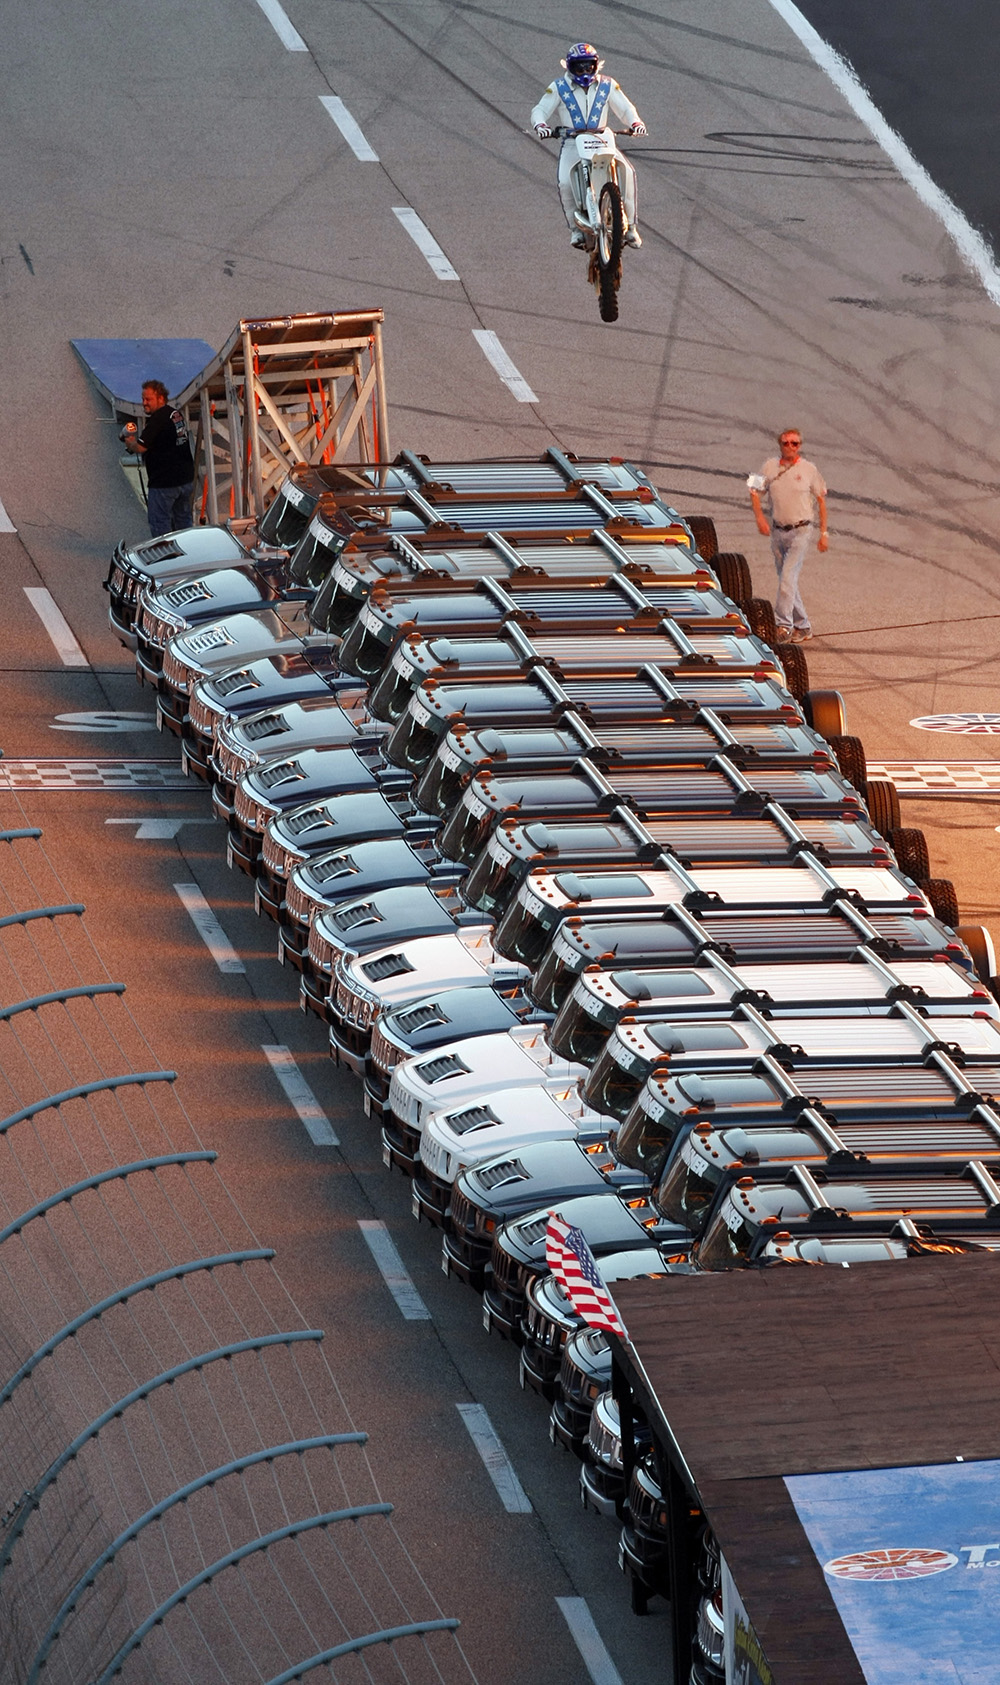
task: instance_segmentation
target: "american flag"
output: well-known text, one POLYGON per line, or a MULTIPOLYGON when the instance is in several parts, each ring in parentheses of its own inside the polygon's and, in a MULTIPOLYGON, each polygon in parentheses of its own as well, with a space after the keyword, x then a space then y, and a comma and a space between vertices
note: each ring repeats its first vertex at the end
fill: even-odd
POLYGON ((604 1332, 628 1338, 609 1293, 598 1272, 593 1254, 581 1230, 568 1224, 555 1213, 550 1212, 546 1231, 546 1260, 549 1268, 575 1309, 588 1325, 604 1332))

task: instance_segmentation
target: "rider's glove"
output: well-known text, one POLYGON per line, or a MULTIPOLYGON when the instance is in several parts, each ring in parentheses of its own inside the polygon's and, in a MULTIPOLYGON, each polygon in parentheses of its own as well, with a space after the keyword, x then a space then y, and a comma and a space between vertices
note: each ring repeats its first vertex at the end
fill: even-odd
POLYGON ((636 121, 631 127, 630 134, 634 136, 646 136, 648 132, 646 126, 640 121, 636 121))
POLYGON ((535 132, 540 140, 544 140, 551 138, 552 132, 551 128, 547 125, 543 124, 535 124, 535 132))

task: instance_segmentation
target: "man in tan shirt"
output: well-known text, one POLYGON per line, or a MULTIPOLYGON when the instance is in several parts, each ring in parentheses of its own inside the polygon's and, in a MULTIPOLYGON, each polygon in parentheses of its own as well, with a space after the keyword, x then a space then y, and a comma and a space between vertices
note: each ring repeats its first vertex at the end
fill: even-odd
POLYGON ((801 597, 799 578, 814 527, 816 510, 819 516, 820 532, 817 548, 821 553, 828 549, 826 498, 827 488, 815 465, 800 456, 802 437, 799 429, 785 428, 778 437, 780 457, 766 460, 759 475, 751 475, 747 482, 759 533, 770 538, 778 579, 775 609, 778 641, 802 643, 812 638, 810 622, 801 597), (769 502, 770 522, 762 504, 762 497, 769 502))

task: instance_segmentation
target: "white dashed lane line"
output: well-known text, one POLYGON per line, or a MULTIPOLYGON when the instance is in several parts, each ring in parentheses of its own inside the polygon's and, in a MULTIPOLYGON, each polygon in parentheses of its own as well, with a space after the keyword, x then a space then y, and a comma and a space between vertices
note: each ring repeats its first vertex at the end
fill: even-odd
POLYGON ((367 140, 358 124, 347 109, 342 99, 335 95, 322 95, 320 101, 352 150, 359 161, 366 162, 379 162, 378 156, 367 140))
POLYGON ((416 212, 410 206, 393 207, 393 213, 424 257, 437 278, 446 281, 458 281, 460 277, 439 245, 416 212))
POLYGON ((528 403, 538 403, 536 395, 515 365, 503 347, 496 333, 490 330, 473 329, 473 335, 484 354, 517 401, 528 403))
POLYGON ((614 1665, 595 1624, 586 1601, 583 1597, 558 1597, 556 1602, 566 1621, 593 1685, 622 1685, 621 1677, 614 1665))
POLYGON ((491 1422, 484 1405, 472 1403, 460 1403, 456 1406, 506 1511, 513 1514, 532 1514, 532 1505, 523 1489, 507 1454, 491 1422))
POLYGON ((69 667, 84 667, 89 665, 88 660, 65 619, 47 588, 23 587, 28 600, 38 616, 63 664, 69 667))
POLYGON ((379 1270, 403 1317, 407 1320, 430 1320, 430 1313, 407 1272, 397 1248, 381 1220, 359 1220, 359 1228, 379 1270))
POLYGON ((305 52, 309 50, 307 45, 292 24, 278 0, 257 0, 258 5, 271 24, 282 43, 290 51, 305 52))
POLYGON ((220 971, 226 974, 245 973, 245 966, 227 936, 200 889, 195 884, 175 884, 173 887, 220 971))
POLYGON ((278 1082, 314 1144, 318 1146, 339 1146, 339 1140, 325 1113, 317 1100, 288 1048, 280 1044, 265 1045, 261 1046, 278 1082))

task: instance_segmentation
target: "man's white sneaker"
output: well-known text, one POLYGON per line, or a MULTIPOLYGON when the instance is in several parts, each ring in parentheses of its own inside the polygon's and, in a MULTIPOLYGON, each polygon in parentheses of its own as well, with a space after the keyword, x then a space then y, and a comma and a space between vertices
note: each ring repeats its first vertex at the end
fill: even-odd
POLYGON ((571 233, 571 246, 577 249, 586 249, 586 238, 583 230, 577 230, 571 233))
POLYGON ((641 248, 643 243, 640 235, 636 229, 632 228, 627 231, 624 235, 624 244, 636 248, 641 248))

